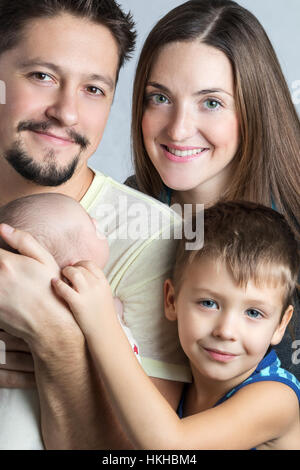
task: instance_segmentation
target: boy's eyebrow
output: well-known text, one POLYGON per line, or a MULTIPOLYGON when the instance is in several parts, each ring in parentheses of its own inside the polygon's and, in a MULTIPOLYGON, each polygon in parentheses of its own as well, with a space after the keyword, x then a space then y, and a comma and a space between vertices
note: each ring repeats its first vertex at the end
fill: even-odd
MULTIPOLYGON (((36 59, 35 59, 24 61, 18 64, 20 68, 26 68, 34 66, 42 66, 53 70, 57 73, 61 74, 63 69, 59 66, 53 63, 44 61, 38 58, 36 59)), ((113 91, 115 87, 115 83, 113 79, 109 76, 108 75, 96 74, 86 74, 88 75, 83 75, 84 80, 99 81, 105 83, 109 88, 112 92, 113 91)))
MULTIPOLYGON (((213 88, 211 89, 206 89, 200 90, 194 93, 193 92, 193 96, 204 95, 215 93, 224 93, 232 97, 232 94, 226 91, 221 88, 213 88)), ((161 90, 169 94, 171 94, 171 91, 165 86, 159 83, 154 81, 151 81, 147 83, 146 86, 150 86, 161 90)))
MULTIPOLYGON (((252 308, 259 308, 263 310, 267 310, 267 312, 271 314, 272 313, 275 311, 276 311, 276 307, 273 305, 265 302, 261 300, 257 299, 253 298, 255 299, 247 299, 247 305, 252 305, 252 308)), ((251 308, 250 306, 249 308, 251 308)))
POLYGON ((216 292, 211 290, 211 289, 203 287, 197 288, 199 287, 192 287, 192 292, 195 294, 209 295, 209 296, 221 298, 221 299, 223 298, 222 294, 219 293, 221 292, 216 292))

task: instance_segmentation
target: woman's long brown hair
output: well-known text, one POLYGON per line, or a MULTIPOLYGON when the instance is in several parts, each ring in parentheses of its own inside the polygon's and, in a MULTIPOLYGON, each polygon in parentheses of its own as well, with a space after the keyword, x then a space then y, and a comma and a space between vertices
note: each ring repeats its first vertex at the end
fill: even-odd
POLYGON ((300 225, 300 187, 299 183, 300 123, 291 98, 290 93, 274 50, 263 28, 253 14, 233 1, 227 0, 191 0, 174 9, 159 21, 150 33, 145 43, 138 63, 134 86, 132 118, 132 142, 134 162, 138 186, 140 190, 154 197, 159 197, 163 184, 144 147, 141 124, 144 110, 144 94, 153 64, 163 46, 172 42, 198 40, 223 52, 231 62, 235 87, 235 101, 240 127, 240 146, 234 158, 234 174, 230 185, 222 196, 223 200, 247 200, 270 206, 274 203, 278 211, 282 213, 294 229, 299 241, 300 225))

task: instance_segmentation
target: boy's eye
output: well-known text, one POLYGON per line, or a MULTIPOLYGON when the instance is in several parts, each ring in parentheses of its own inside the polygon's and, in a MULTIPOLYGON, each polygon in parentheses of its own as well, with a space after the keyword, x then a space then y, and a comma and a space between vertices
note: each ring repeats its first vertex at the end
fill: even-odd
POLYGON ((215 301, 211 300, 201 300, 203 301, 199 301, 198 303, 203 306, 207 308, 213 309, 212 308, 216 309, 218 308, 218 304, 215 301))
POLYGON ((254 309, 248 309, 246 312, 247 316, 250 318, 259 319, 257 318, 262 318, 263 315, 258 311, 254 309))

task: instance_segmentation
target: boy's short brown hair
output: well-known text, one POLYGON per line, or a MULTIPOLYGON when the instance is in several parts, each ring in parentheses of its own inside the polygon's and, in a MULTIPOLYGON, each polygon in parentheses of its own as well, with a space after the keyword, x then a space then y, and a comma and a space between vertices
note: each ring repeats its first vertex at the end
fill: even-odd
MULTIPOLYGON (((177 294, 183 279, 185 267, 195 261, 205 257, 209 257, 217 262, 225 263, 233 278, 239 286, 246 286, 249 280, 254 281, 256 285, 268 284, 284 287, 283 308, 282 313, 293 301, 293 297, 296 292, 297 281, 300 267, 299 247, 293 232, 283 216, 274 210, 259 204, 248 202, 236 201, 234 202, 220 202, 204 211, 204 246, 201 250, 188 251, 184 248, 187 241, 183 236, 179 243, 173 275, 175 294, 177 294)), ((194 217, 190 223, 196 226, 194 217)))

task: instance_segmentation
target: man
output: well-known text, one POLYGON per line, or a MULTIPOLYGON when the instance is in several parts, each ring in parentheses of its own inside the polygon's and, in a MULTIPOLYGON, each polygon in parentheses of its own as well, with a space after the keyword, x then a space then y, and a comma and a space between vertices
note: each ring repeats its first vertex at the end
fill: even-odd
MULTIPOLYGON (((0 80, 6 84, 6 105, 0 105, 0 205, 22 196, 44 192, 58 192, 77 199, 99 223, 99 228, 110 236, 110 258, 106 273, 115 294, 123 301, 125 318, 140 346, 143 367, 174 408, 178 403, 182 382, 188 378, 187 370, 176 337, 176 331, 163 318, 162 283, 171 267, 174 243, 161 238, 177 220, 173 213, 155 202, 91 170, 87 165, 88 159, 96 149, 101 139, 112 103, 119 70, 133 48, 135 35, 131 18, 123 13, 113 0, 22 0, 16 1, 0 0, 0 80), (151 230, 146 238, 128 236, 127 217, 133 207, 142 202, 145 212, 143 222, 147 226, 150 210, 162 217, 159 229, 151 230), (120 202, 126 204, 127 210, 120 209, 120 202)), ((50 287, 50 279, 58 275, 58 268, 52 257, 30 236, 1 225, 0 236, 24 257, 0 249, 0 326, 3 330, 0 340, 5 342, 7 362, 0 370, 0 387, 29 387, 33 385, 33 362, 41 409, 41 423, 45 447, 50 448, 122 449, 131 445, 113 414, 108 392, 104 390, 100 377, 96 377, 87 352, 83 335, 65 305, 56 298, 50 287), (35 290, 35 279, 40 288, 35 290)))

